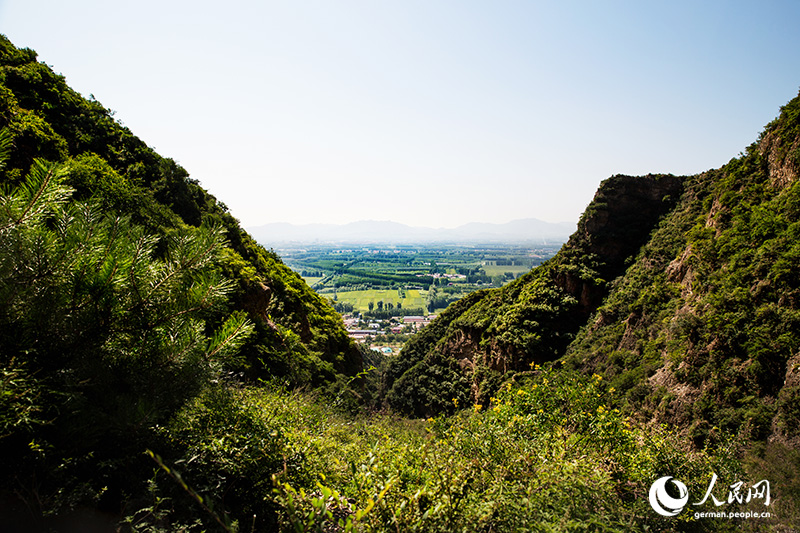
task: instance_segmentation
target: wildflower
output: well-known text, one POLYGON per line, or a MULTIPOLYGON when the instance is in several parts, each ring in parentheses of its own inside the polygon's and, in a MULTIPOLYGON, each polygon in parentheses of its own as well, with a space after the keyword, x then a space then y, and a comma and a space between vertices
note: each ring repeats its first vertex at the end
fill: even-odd
POLYGON ((481 411, 482 407, 482 405, 480 404, 475 404, 473 407, 474 412, 478 412, 481 411))
POLYGON ((525 395, 526 393, 527 392, 522 389, 519 389, 517 394, 520 395, 525 395))

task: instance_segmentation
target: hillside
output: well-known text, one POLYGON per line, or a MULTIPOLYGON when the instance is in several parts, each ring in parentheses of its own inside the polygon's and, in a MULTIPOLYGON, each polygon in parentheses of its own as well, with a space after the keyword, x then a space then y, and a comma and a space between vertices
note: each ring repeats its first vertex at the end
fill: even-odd
POLYGON ((485 403, 508 374, 530 370, 533 365, 551 361, 563 354, 581 326, 606 295, 611 281, 623 273, 627 258, 643 245, 660 216, 672 208, 681 191, 682 179, 667 175, 653 175, 644 177, 615 176, 602 183, 592 203, 579 222, 577 230, 556 256, 503 288, 479 292, 451 307, 430 327, 411 340, 398 358, 391 361, 385 373, 385 389, 388 402, 395 408, 420 416, 427 416, 439 411, 438 405, 447 405, 454 394, 464 402, 485 403), (448 367, 453 376, 453 389, 446 393, 435 380, 428 391, 422 388, 428 374, 441 372, 442 365, 448 367))
POLYGON ((532 365, 550 361, 589 374, 598 373, 621 395, 620 404, 641 420, 675 424, 692 436, 697 447, 736 434, 762 441, 779 441, 796 447, 800 433, 800 396, 797 371, 800 343, 800 280, 797 276, 800 185, 797 178, 800 167, 800 96, 782 108, 780 116, 766 127, 759 140, 722 168, 694 176, 615 176, 603 182, 571 238, 554 258, 506 287, 477 294, 449 308, 430 329, 419 334, 389 366, 383 383, 388 404, 404 412, 421 416, 447 409, 451 397, 466 402, 484 402, 504 381, 530 370, 532 365), (446 387, 423 385, 444 372, 446 387))
POLYGON ((274 254, 256 243, 225 208, 171 159, 160 156, 118 122, 98 101, 83 99, 29 49, 18 49, 0 35, 0 385, 0 477, 9 481, 0 491, 0 522, 8 521, 7 509, 26 508, 40 518, 91 500, 102 509, 121 509, 130 493, 141 489, 154 464, 142 454, 147 449, 170 450, 158 431, 188 402, 221 381, 234 387, 269 379, 293 387, 349 392, 347 382, 362 369, 361 354, 348 337, 339 315, 274 254))
POLYGON ((284 376, 297 384, 311 382, 318 384, 333 381, 337 373, 352 375, 360 370, 360 357, 348 339, 337 314, 273 253, 258 245, 240 226, 224 205, 206 191, 175 162, 156 153, 130 131, 113 119, 113 113, 94 100, 86 100, 67 86, 64 78, 36 60, 35 51, 17 49, 3 36, 0 40, 0 125, 11 133, 13 146, 2 179, 3 185, 19 185, 36 158, 67 164, 70 168, 65 184, 74 189, 73 200, 98 199, 106 211, 131 217, 133 223, 156 235, 163 236, 183 226, 199 227, 203 222, 221 225, 228 243, 221 266, 236 285, 228 300, 232 308, 246 310, 256 326, 256 333, 243 349, 247 359, 246 370, 254 375, 284 376))

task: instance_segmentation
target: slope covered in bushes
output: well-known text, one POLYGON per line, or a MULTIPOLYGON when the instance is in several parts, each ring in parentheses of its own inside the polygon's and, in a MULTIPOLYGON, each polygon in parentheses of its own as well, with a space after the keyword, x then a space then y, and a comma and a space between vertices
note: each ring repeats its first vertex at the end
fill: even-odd
POLYGON ((800 97, 783 107, 780 117, 767 126, 759 141, 720 169, 685 179, 685 192, 676 208, 663 220, 624 277, 617 280, 610 295, 570 347, 566 358, 571 366, 602 374, 618 388, 639 415, 688 427, 698 446, 717 433, 734 434, 740 431, 757 440, 776 439, 796 444, 799 435, 797 362, 800 352, 800 279, 797 268, 800 263, 800 186, 797 179, 800 159, 800 97))
POLYGON ((484 403, 500 384, 513 374, 530 370, 531 366, 554 360, 562 355, 581 327, 607 294, 612 281, 623 273, 629 259, 647 240, 649 233, 663 214, 671 209, 680 194, 683 179, 669 175, 650 175, 643 177, 615 176, 602 183, 593 201, 579 222, 577 231, 555 257, 500 289, 481 291, 454 304, 426 330, 410 341, 398 358, 390 362, 385 373, 384 386, 388 403, 395 409, 418 416, 441 412, 440 406, 447 406, 451 391, 465 401, 484 403), (445 373, 449 376, 445 381, 448 387, 422 390, 420 384, 427 376, 445 373))

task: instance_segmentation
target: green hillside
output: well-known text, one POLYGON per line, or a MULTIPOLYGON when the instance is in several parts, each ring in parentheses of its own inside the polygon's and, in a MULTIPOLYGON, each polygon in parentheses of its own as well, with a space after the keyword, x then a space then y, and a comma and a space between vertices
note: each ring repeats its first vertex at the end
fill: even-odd
POLYGON ((221 227, 227 242, 218 262, 227 277, 235 282, 227 299, 231 309, 245 309, 254 323, 256 332, 244 347, 247 371, 257 375, 283 376, 295 383, 323 383, 333 381, 337 374, 354 374, 360 370, 360 357, 349 341, 334 311, 274 254, 258 245, 239 225, 224 205, 206 191, 175 162, 156 153, 130 131, 113 119, 113 113, 94 100, 87 100, 68 87, 64 78, 37 60, 34 51, 17 49, 3 37, 0 41, 0 125, 10 133, 12 146, 1 180, 9 188, 21 184, 36 158, 62 163, 67 169, 63 184, 74 189, 71 200, 93 200, 105 212, 128 216, 132 224, 157 237, 166 237, 184 228, 206 224, 221 227))
POLYGON ((275 255, 254 242, 225 208, 172 160, 159 155, 118 122, 98 101, 84 99, 28 49, 19 49, 0 35, 0 143, 2 150, 0 185, 0 360, 2 367, 2 400, 0 416, 0 476, 21 481, 5 486, 1 495, 36 493, 43 510, 60 508, 105 486, 106 505, 117 506, 154 464, 140 454, 160 441, 157 432, 185 403, 215 382, 250 383, 262 379, 279 380, 289 386, 346 390, 348 381, 362 369, 361 354, 349 339, 338 314, 275 255))
POLYGON ((612 281, 624 272, 626 260, 642 246, 661 215, 670 210, 679 197, 683 181, 679 178, 667 175, 639 177, 615 176, 602 183, 592 203, 579 222, 577 231, 555 257, 500 289, 483 291, 462 300, 442 314, 435 324, 410 341, 398 359, 391 361, 385 374, 384 386, 388 403, 403 412, 424 417, 439 412, 454 394, 463 401, 485 403, 501 383, 517 372, 531 371, 532 365, 554 360, 562 355, 581 327, 607 294, 612 281), (447 393, 435 379, 430 390, 421 386, 427 374, 440 372, 443 365, 452 369, 454 378, 447 381, 447 393))
POLYGON ((502 381, 549 360, 586 373, 599 373, 624 395, 624 402, 636 415, 688 427, 700 446, 713 427, 728 434, 746 428, 751 437, 795 439, 798 427, 794 371, 800 343, 798 256, 798 169, 800 165, 800 97, 783 107, 780 117, 767 126, 759 141, 720 169, 693 176, 615 176, 602 183, 572 238, 553 259, 502 289, 486 291, 453 307, 429 330, 420 334, 388 369, 386 384, 388 401, 396 407, 417 414, 433 412, 436 398, 403 392, 403 384, 418 381, 402 378, 408 372, 425 373, 425 359, 459 362, 463 398, 482 402, 502 381))
POLYGON ((504 288, 483 292, 448 309, 430 328, 409 341, 406 348, 384 373, 383 389, 387 403, 399 411, 418 416, 453 411, 451 397, 466 403, 484 403, 503 383, 525 379, 533 365, 550 362, 561 371, 600 375, 616 396, 615 405, 646 425, 669 424, 698 449, 718 446, 735 437, 755 472, 768 472, 785 483, 786 494, 797 496, 800 465, 800 298, 798 231, 800 227, 800 96, 781 108, 781 113, 746 151, 719 169, 692 176, 615 176, 603 182, 570 240, 553 259, 504 288), (775 472, 775 462, 785 464, 789 474, 775 472))

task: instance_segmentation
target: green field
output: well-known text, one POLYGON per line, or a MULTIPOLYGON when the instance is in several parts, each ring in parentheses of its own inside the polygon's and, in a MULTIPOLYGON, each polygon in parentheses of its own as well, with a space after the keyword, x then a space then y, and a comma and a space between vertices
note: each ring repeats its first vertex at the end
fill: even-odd
MULTIPOLYGON (((377 301, 382 301, 386 304, 391 303, 396 307, 397 303, 401 303, 404 309, 419 308, 424 308, 426 305, 427 291, 412 289, 404 290, 405 295, 404 299, 400 297, 400 291, 396 289, 388 289, 384 290, 376 289, 371 290, 341 291, 336 292, 336 301, 342 303, 349 303, 353 305, 355 309, 361 312, 365 312, 369 310, 369 302, 373 302, 377 307, 377 301)), ((329 299, 333 299, 333 293, 327 293, 323 295, 329 299)))
POLYGON ((484 272, 489 276, 493 276, 502 275, 507 272, 510 272, 516 275, 526 273, 532 269, 532 266, 516 265, 511 266, 505 265, 494 265, 486 264, 481 267, 484 272))
POLYGON ((323 297, 331 299, 341 314, 352 311, 370 313, 369 304, 373 303, 372 315, 403 314, 395 311, 399 302, 408 313, 435 312, 445 309, 452 303, 474 291, 493 286, 499 287, 510 282, 553 255, 561 245, 524 246, 493 243, 482 245, 431 244, 410 245, 352 244, 323 243, 318 244, 305 244, 280 249, 279 253, 286 264, 301 275, 308 284, 323 297), (379 310, 377 304, 381 300, 385 306, 379 310))

